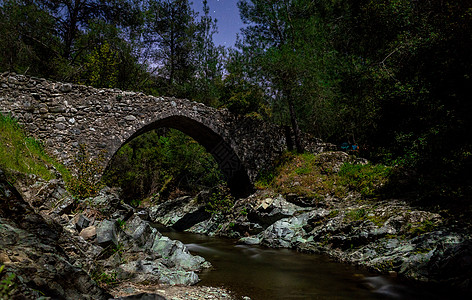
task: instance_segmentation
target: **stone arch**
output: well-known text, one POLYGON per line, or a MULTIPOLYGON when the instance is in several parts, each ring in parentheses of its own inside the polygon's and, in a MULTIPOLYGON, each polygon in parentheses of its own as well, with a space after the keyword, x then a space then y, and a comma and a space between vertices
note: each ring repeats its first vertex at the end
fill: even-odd
MULTIPOLYGON (((73 160, 80 144, 87 145, 91 158, 105 157, 101 163, 104 168, 109 164, 111 158, 121 146, 132 138, 154 128, 167 126, 180 130, 192 137, 205 147, 215 158, 226 177, 233 193, 238 196, 249 194, 260 171, 271 165, 286 148, 292 137, 279 126, 253 118, 237 116, 224 109, 216 109, 192 101, 170 97, 155 97, 140 93, 110 89, 100 89, 79 85, 57 82, 10 73, 1 73, 0 78, 0 112, 11 114, 22 124, 29 133, 43 141, 49 152, 73 171, 73 160)), ((305 150, 315 153, 335 149, 334 145, 327 144, 303 135, 302 140, 305 150)))
MULTIPOLYGON (((253 192, 253 186, 249 177, 248 173, 241 160, 231 146, 231 142, 226 140, 223 136, 216 132, 208 126, 199 121, 195 120, 190 117, 176 114, 159 118, 142 127, 133 133, 116 149, 112 155, 113 158, 119 149, 124 145, 133 139, 143 134, 152 130, 164 127, 176 129, 190 136, 206 149, 215 159, 228 185, 232 194, 236 197, 245 197, 249 195, 253 192)), ((107 161, 107 169, 109 164, 113 159, 107 161)))

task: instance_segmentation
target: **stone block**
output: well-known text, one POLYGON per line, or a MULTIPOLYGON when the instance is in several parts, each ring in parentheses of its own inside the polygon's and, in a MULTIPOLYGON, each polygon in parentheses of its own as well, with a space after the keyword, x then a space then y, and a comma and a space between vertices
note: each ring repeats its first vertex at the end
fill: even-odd
POLYGON ((76 224, 76 227, 79 232, 83 229, 89 226, 91 222, 88 218, 81 214, 80 213, 78 220, 76 224))
POLYGON ((81 231, 79 235, 86 240, 92 241, 93 240, 96 238, 96 227, 94 226, 90 226, 86 228, 85 228, 81 231))
POLYGON ((97 245, 98 245, 105 248, 106 247, 112 245, 118 245, 117 232, 117 224, 116 220, 104 220, 97 226, 96 230, 97 242, 96 240, 97 245))

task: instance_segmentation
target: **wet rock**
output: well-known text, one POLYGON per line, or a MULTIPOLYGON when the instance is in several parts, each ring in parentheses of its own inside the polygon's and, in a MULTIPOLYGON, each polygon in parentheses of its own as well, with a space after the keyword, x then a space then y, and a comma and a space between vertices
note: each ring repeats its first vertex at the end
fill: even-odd
POLYGON ((199 256, 195 256, 190 254, 186 246, 181 242, 176 240, 172 240, 167 237, 162 236, 161 238, 156 238, 152 247, 153 251, 161 255, 164 259, 168 260, 168 264, 171 266, 177 266, 190 271, 198 271, 204 268, 211 266, 205 259, 199 256))
POLYGON ((281 219, 293 216, 297 212, 307 210, 307 208, 303 208, 289 202, 285 200, 285 198, 280 195, 274 198, 267 198, 262 201, 259 205, 249 211, 247 215, 248 220, 253 223, 257 223, 264 228, 266 228, 281 219))
POLYGON ((240 239, 239 238, 239 242, 247 245, 257 245, 261 243, 261 239, 257 237, 253 237, 251 236, 249 237, 244 237, 240 239))
POLYGON ((154 239, 162 236, 158 231, 150 226, 148 222, 141 219, 138 214, 134 214, 128 221, 127 220, 124 232, 135 240, 138 245, 144 249, 148 249, 152 247, 154 239))
POLYGON ((159 205, 153 207, 149 209, 150 220, 157 223, 183 231, 191 227, 196 224, 211 218, 211 213, 206 212, 204 202, 198 202, 197 199, 189 196, 184 196, 171 200, 167 201, 159 205))
POLYGON ((223 215, 218 214, 214 214, 216 215, 212 215, 210 219, 204 221, 197 224, 186 230, 188 232, 199 234, 206 234, 210 236, 215 235, 222 227, 222 223, 224 219, 223 215))
POLYGON ((276 248, 291 248, 296 247, 297 244, 305 242, 304 235, 306 234, 303 228, 309 217, 310 214, 306 213, 295 217, 282 219, 276 222, 272 225, 268 227, 265 231, 258 235, 261 241, 261 244, 271 247, 276 248))
POLYGON ((192 271, 187 271, 176 268, 170 269, 156 261, 143 260, 134 261, 120 265, 117 269, 117 278, 120 280, 130 280, 136 282, 151 282, 175 285, 191 285, 196 284, 199 280, 198 276, 192 271))

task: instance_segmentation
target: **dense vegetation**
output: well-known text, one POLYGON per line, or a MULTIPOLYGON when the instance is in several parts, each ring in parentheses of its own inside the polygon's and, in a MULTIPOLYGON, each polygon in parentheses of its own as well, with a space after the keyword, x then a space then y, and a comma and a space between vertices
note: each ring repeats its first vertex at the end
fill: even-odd
POLYGON ((281 157, 276 166, 260 177, 256 184, 256 188, 263 189, 269 188, 288 197, 292 194, 309 200, 314 198, 314 201, 322 200, 327 196, 335 197, 340 199, 344 198, 353 191, 358 193, 364 198, 379 198, 383 196, 385 192, 391 193, 391 190, 386 190, 386 185, 391 175, 392 168, 382 165, 363 164, 352 162, 347 162, 343 163, 338 154, 323 154, 315 155, 310 153, 298 154, 286 152, 281 157))
POLYGON ((223 179, 216 162, 210 154, 197 142, 179 131, 171 129, 162 129, 158 131, 151 131, 142 135, 123 146, 115 156, 105 177, 105 182, 109 185, 120 186, 123 190, 123 196, 125 200, 130 201, 139 200, 150 196, 152 201, 158 201, 166 198, 171 194, 176 197, 182 192, 195 194, 204 189, 210 189, 220 183, 223 179))
MULTIPOLYGON (((240 0, 238 4, 242 20, 248 25, 241 32, 236 47, 227 49, 214 45, 212 39, 218 25, 210 16, 207 0, 201 17, 192 10, 188 0, 4 0, 0 5, 0 71, 10 71, 97 86, 139 90, 152 94, 185 97, 217 107, 226 107, 235 113, 250 115, 292 127, 297 151, 304 151, 297 138, 300 129, 337 144, 344 142, 360 145, 360 155, 397 167, 391 176, 401 178, 410 197, 451 202, 471 200, 472 177, 467 173, 472 166, 472 143, 470 139, 472 104, 470 100, 472 85, 472 7, 470 1, 444 0, 413 1, 405 0, 277 0, 240 0)), ((176 166, 188 169, 186 147, 171 146, 182 151, 166 157, 160 138, 152 135, 134 143, 143 145, 143 150, 132 149, 133 144, 126 146, 117 157, 118 167, 129 171, 121 183, 137 182, 130 192, 140 196, 156 193, 166 186, 166 178, 173 178, 173 188, 179 188, 179 182, 189 188, 198 176, 186 174, 185 170, 163 172, 163 167, 176 166), (159 172, 142 171, 159 167, 159 172), (152 187, 146 192, 139 185, 152 187)), ((192 145, 192 140, 175 138, 186 145, 192 145)), ((176 134, 167 132, 163 139, 171 139, 176 134)), ((207 161, 203 153, 197 161, 207 161)))
MULTIPOLYGON (((0 113, 0 170, 7 171, 11 170, 27 174, 33 174, 45 180, 49 180, 56 177, 55 170, 58 170, 67 181, 71 177, 66 168, 60 164, 46 153, 41 142, 33 138, 29 137, 16 121, 10 117, 0 113)), ((16 174, 9 174, 14 177, 16 174)))

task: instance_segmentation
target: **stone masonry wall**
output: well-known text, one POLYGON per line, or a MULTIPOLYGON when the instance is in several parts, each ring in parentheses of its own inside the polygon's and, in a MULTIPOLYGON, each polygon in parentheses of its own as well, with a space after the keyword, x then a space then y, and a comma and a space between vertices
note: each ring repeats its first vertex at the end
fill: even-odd
MULTIPOLYGON (((120 147, 132 138, 149 130, 164 126, 178 129, 191 136, 204 146, 215 158, 228 179, 253 184, 259 170, 267 166, 281 153, 287 148, 284 131, 278 126, 257 120, 235 116, 224 109, 218 110, 193 101, 164 97, 148 96, 142 93, 123 91, 116 89, 100 89, 79 85, 55 82, 44 79, 17 75, 13 73, 2 73, 0 77, 0 112, 10 114, 26 127, 27 131, 44 142, 48 151, 69 167, 80 144, 86 144, 90 153, 95 156, 102 150, 105 154, 105 167, 120 147)), ((329 145, 313 141, 305 143, 314 152, 323 151, 329 145)))

